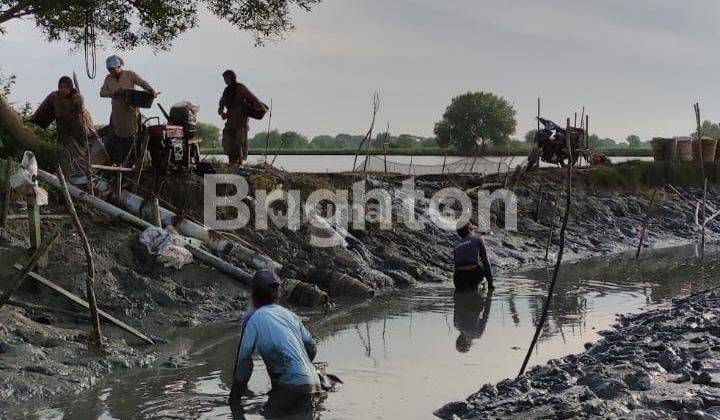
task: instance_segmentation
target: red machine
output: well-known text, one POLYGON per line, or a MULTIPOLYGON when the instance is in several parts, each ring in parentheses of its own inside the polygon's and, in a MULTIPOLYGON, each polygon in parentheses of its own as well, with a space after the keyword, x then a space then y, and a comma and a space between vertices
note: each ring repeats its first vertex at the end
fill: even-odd
POLYGON ((165 174, 184 171, 190 172, 195 171, 200 162, 199 146, 202 140, 196 137, 197 129, 194 111, 186 105, 172 107, 169 115, 159 103, 158 105, 169 123, 147 126, 147 146, 151 156, 153 166, 158 173, 165 174))

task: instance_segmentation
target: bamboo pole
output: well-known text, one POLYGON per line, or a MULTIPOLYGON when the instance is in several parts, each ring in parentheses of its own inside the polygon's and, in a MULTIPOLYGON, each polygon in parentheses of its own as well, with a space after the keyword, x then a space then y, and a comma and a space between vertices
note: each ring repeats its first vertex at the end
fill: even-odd
POLYGON ((12 294, 17 291, 30 271, 32 271, 37 265, 40 260, 49 250, 51 246, 57 238, 65 225, 65 222, 60 222, 44 242, 35 250, 30 259, 21 269, 12 282, 10 287, 0 298, 0 310, 10 299, 12 294))
MULTIPOLYGON (((526 355, 518 376, 520 376, 524 373, 530 358, 547 318, 550 304, 551 304, 560 269, 564 251, 565 239, 565 233, 567 228, 572 201, 572 180, 573 166, 572 161, 568 164, 566 183, 566 207, 562 226, 560 232, 560 247, 548 292, 541 317, 536 329, 533 339, 526 355)), ((568 136, 566 136, 566 147, 572 156, 572 146, 568 136)), ((567 122, 568 133, 570 126, 570 120, 568 117, 567 122)))
POLYGON ((72 219, 76 230, 81 240, 86 258, 86 296, 90 309, 90 314, 93 327, 93 335, 88 341, 89 344, 94 344, 96 348, 102 349, 102 338, 94 284, 95 282, 95 273, 94 262, 91 248, 82 224, 78 216, 71 196, 62 170, 60 165, 57 166, 57 172, 61 185, 66 208, 72 219))
POLYGON ((705 213, 706 205, 707 189, 708 179, 704 177, 704 186, 703 191, 702 202, 701 219, 703 222, 701 226, 701 257, 705 258, 704 257, 705 245, 705 238, 706 224, 705 222, 706 218, 705 213))
POLYGON ((7 303, 7 305, 12 306, 19 307, 25 309, 42 312, 48 312, 85 319, 91 319, 87 314, 82 314, 80 313, 62 309, 39 305, 22 302, 11 299, 7 303))
POLYGON ((546 250, 544 260, 547 261, 549 254, 549 250, 554 232, 557 209, 559 199, 561 190, 557 191, 553 204, 553 210, 551 218, 551 225, 550 230, 546 244, 546 250))
POLYGON ((7 223, 10 201, 11 189, 10 185, 11 167, 11 160, 8 159, 4 161, 4 171, 2 205, 0 208, 0 227, 5 228, 7 223))
POLYGON ((540 189, 538 193, 538 198, 536 202, 536 207, 534 216, 535 218, 535 222, 538 222, 543 199, 544 185, 545 184, 540 184, 540 189))
POLYGON ((644 242, 647 224, 648 223, 655 200, 657 192, 657 189, 654 189, 651 199, 646 209, 646 213, 642 224, 639 243, 636 252, 635 258, 639 259, 642 247, 644 242))
POLYGON ((268 158, 269 146, 270 132, 272 116, 273 106, 273 101, 271 97, 270 104, 269 115, 266 135, 265 154, 264 159, 267 169, 268 158))

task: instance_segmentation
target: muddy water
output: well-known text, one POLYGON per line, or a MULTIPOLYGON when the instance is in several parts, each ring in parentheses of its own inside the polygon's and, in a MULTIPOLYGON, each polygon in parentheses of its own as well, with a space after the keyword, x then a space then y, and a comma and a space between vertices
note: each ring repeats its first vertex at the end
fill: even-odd
MULTIPOLYGON (((329 362, 329 370, 345 380, 344 388, 327 396, 318 407, 317 417, 328 419, 364 419, 431 418, 433 410, 450 401, 462 399, 485 383, 499 380, 517 373, 532 333, 534 319, 539 319, 549 272, 539 269, 498 280, 495 293, 455 296, 448 287, 427 287, 382 297, 371 302, 327 314, 303 313, 306 323, 319 342, 319 360, 329 362)), ((639 263, 626 256, 583 262, 564 266, 548 324, 531 362, 542 363, 552 358, 583 350, 583 344, 598 339, 597 332, 611 325, 616 314, 637 311, 646 305, 704 288, 719 281, 720 268, 713 258, 706 257, 704 265, 687 249, 669 249, 646 256, 639 263)), ((41 409, 35 413, 47 418, 229 418, 232 412, 226 404, 232 363, 238 338, 238 324, 166 331, 165 335, 178 337, 163 348, 169 352, 183 351, 186 356, 166 365, 103 381, 90 392, 54 402, 52 407, 41 409)), ((246 418, 261 418, 259 410, 270 383, 261 362, 257 360, 250 388, 259 395, 248 400, 245 409, 246 418)))

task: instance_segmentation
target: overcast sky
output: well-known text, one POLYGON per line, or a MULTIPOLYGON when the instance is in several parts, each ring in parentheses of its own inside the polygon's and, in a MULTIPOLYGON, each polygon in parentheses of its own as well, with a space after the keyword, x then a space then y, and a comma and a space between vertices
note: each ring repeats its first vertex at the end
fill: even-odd
MULTIPOLYGON (((536 98, 543 97, 543 114, 559 122, 585 106, 589 113, 591 130, 604 137, 623 139, 633 132, 643 137, 685 135, 694 129, 693 102, 700 101, 703 119, 720 120, 720 27, 717 23, 720 2, 708 0, 688 2, 673 0, 512 0, 326 0, 309 13, 294 12, 297 29, 282 41, 255 49, 252 37, 204 14, 198 27, 176 40, 171 51, 154 54, 148 49, 120 52, 128 68, 136 71, 161 92, 160 101, 167 106, 183 98, 200 105, 200 121, 220 123, 215 111, 223 84, 220 74, 226 68, 235 69, 241 79, 265 102, 274 104, 273 128, 298 131, 310 137, 319 134, 360 133, 367 131, 372 93, 378 90, 383 100, 378 122, 383 128, 389 120, 391 132, 429 135, 453 96, 469 91, 489 91, 507 98, 517 108, 517 137, 535 126, 536 98)), ((97 93, 105 75, 104 58, 115 51, 98 51, 98 78, 89 81, 85 75, 83 55, 63 43, 47 44, 35 30, 31 21, 7 25, 7 35, 0 37, 0 68, 19 77, 11 100, 38 104, 55 86, 59 76, 76 70, 96 123, 108 122, 109 101, 99 98, 97 93)), ((252 123, 253 132, 264 130, 267 121, 252 123)))

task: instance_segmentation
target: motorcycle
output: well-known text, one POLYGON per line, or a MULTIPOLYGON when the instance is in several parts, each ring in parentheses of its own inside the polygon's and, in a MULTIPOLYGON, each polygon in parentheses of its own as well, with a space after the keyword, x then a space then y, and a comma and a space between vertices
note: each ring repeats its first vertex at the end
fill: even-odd
POLYGON ((528 171, 539 166, 540 161, 559 165, 563 167, 569 164, 575 165, 581 156, 585 155, 586 150, 582 148, 582 140, 585 135, 585 131, 579 128, 571 127, 568 135, 567 129, 562 128, 553 122, 543 118, 537 118, 543 124, 543 128, 537 131, 534 138, 534 147, 529 156, 527 168, 528 171), (567 152, 567 138, 569 134, 572 156, 567 152))

